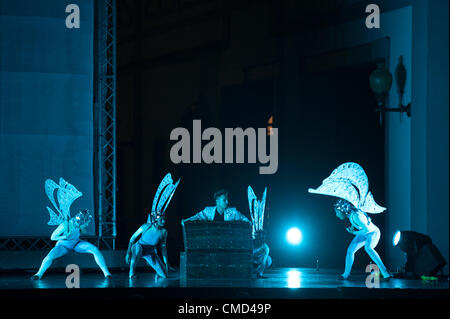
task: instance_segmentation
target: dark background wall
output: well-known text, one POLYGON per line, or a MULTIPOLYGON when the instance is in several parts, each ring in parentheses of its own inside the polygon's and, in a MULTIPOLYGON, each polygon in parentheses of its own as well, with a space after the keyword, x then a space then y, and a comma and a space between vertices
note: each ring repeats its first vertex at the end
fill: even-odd
MULTIPOLYGON (((168 211, 169 249, 171 263, 178 264, 178 252, 183 249, 180 220, 213 203, 212 194, 219 188, 228 188, 232 205, 248 216, 246 189, 250 184, 259 196, 268 187, 266 228, 275 263, 284 266, 312 266, 318 258, 323 267, 342 267, 345 250, 351 238, 331 209, 332 199, 308 194, 307 189, 318 185, 336 166, 346 161, 356 161, 366 169, 376 201, 389 209, 385 214, 373 216, 373 220, 382 230, 382 240, 377 248, 392 271, 404 263, 404 255, 389 243, 396 229, 409 229, 429 234, 448 261, 448 0, 378 0, 381 11, 381 29, 367 29, 365 6, 373 1, 351 0, 299 1, 291 0, 122 0, 118 2, 118 87, 117 98, 118 248, 123 249, 136 228, 146 220, 158 183, 167 172, 182 180, 168 211), (192 119, 202 119, 202 127, 266 127, 270 117, 279 131, 278 171, 272 175, 258 175, 258 164, 173 164, 170 160, 170 132, 178 126, 192 130, 192 119), (401 56, 408 71, 403 104, 412 103, 412 116, 385 114, 381 125, 374 111, 375 101, 367 82, 376 61, 384 60, 393 74, 401 56), (302 245, 293 248, 285 243, 285 232, 292 225, 302 229, 304 237, 302 245)), ((0 1, 0 163, 0 176, 4 186, 0 196, 0 236, 48 235, 46 206, 48 202, 43 190, 44 179, 64 177, 85 193, 73 208, 92 207, 93 182, 92 61, 93 9, 84 1, 80 1, 82 29, 68 31, 64 26, 66 2, 0 1)), ((395 82, 387 99, 387 105, 392 107, 400 103, 395 82)), ((362 252, 357 256, 356 267, 362 268, 369 260, 362 252)))
MULTIPOLYGON (((369 177, 371 190, 377 202, 388 208, 386 214, 374 216, 373 220, 382 230, 382 239, 377 249, 393 270, 403 262, 403 255, 389 244, 395 229, 411 229, 430 234, 448 260, 448 197, 443 194, 448 192, 448 92, 443 88, 448 82, 448 42, 438 49, 438 43, 448 35, 448 1, 377 1, 382 11, 380 29, 368 29, 364 26, 366 1, 145 1, 137 0, 118 2, 118 230, 118 247, 125 247, 133 231, 146 220, 157 185, 166 172, 183 179, 168 210, 169 250, 171 263, 178 264, 178 252, 183 249, 180 220, 213 203, 212 194, 218 187, 230 190, 231 204, 248 216, 246 189, 250 184, 259 196, 268 187, 266 228, 275 263, 290 266, 312 266, 318 257, 324 267, 341 267, 350 236, 331 210, 332 199, 308 194, 307 189, 318 185, 335 167, 346 161, 356 161, 364 167, 369 177), (192 119, 202 119, 202 127, 266 127, 270 115, 279 131, 279 168, 275 175, 258 175, 258 164, 173 164, 169 159, 171 129, 182 126, 192 131, 192 119), (375 101, 368 84, 368 77, 378 60, 384 59, 393 74, 399 57, 403 56, 408 75, 403 104, 412 101, 412 118, 395 114, 385 115, 382 126, 374 109, 375 101), (300 247, 287 247, 284 236, 289 226, 298 226, 303 231, 304 239, 300 247)), ((394 83, 387 102, 394 107, 399 101, 394 83)), ((369 260, 363 252, 356 258, 356 267, 363 267, 369 260)))

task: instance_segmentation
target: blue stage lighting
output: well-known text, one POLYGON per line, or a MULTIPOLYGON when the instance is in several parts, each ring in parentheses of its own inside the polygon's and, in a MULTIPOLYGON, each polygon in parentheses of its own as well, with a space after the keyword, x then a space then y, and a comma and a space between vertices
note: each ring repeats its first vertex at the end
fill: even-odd
POLYGON ((393 246, 397 246, 397 245, 400 240, 401 236, 401 232, 399 230, 394 234, 393 241, 393 246))
POLYGON ((433 244, 430 236, 413 231, 398 231, 394 234, 393 241, 394 246, 399 247, 406 255, 406 263, 404 267, 404 271, 396 275, 400 277, 404 276, 408 277, 412 275, 416 277, 419 277, 423 275, 428 276, 435 276, 446 264, 446 260, 439 251, 437 247, 433 244))
POLYGON ((288 289, 289 288, 300 288, 301 284, 301 272, 297 270, 291 270, 287 272, 288 289))
POLYGON ((289 229, 286 236, 287 241, 292 245, 298 245, 301 243, 302 239, 302 234, 300 230, 296 227, 293 227, 289 229))

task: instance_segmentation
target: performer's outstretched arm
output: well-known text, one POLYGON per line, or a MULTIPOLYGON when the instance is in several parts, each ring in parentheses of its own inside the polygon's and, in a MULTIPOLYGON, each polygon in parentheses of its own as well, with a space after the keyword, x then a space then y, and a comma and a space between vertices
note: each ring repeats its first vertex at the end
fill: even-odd
POLYGON ((250 220, 244 216, 244 215, 237 211, 237 213, 235 215, 235 220, 238 221, 242 221, 247 222, 251 224, 250 220))
POLYGON ((198 213, 186 219, 182 220, 182 222, 180 223, 185 224, 183 223, 189 221, 204 220, 208 220, 207 216, 204 209, 198 213))

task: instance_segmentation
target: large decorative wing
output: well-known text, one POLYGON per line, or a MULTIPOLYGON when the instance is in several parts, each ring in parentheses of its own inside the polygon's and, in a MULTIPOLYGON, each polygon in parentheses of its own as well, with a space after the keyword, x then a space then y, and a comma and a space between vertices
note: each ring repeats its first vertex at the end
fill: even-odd
POLYGON ((47 207, 48 213, 49 211, 50 219, 47 225, 52 225, 50 226, 56 225, 56 226, 61 224, 64 221, 59 214, 57 214, 49 207, 47 207))
POLYGON ((265 187, 265 189, 263 193, 262 199, 260 203, 260 221, 259 226, 260 224, 261 229, 263 229, 264 218, 265 212, 265 207, 267 191, 267 187, 265 187))
POLYGON ((169 173, 165 175, 165 176, 158 187, 153 200, 152 207, 152 212, 156 212, 157 210, 158 204, 160 200, 162 191, 167 185, 173 183, 172 178, 170 173, 169 173))
POLYGON ((248 186, 248 198, 250 211, 250 215, 252 219, 253 231, 263 231, 264 214, 266 198, 267 190, 267 186, 265 189, 261 201, 258 201, 251 186, 248 186))
POLYGON ((158 204, 158 211, 161 211, 163 215, 164 214, 171 200, 180 181, 180 179, 174 184, 172 184, 168 185, 164 191, 160 201, 158 204))
POLYGON ((60 212, 61 212, 64 218, 70 218, 70 207, 74 201, 78 198, 82 196, 82 193, 77 190, 74 186, 68 183, 60 177, 60 188, 57 193, 57 197, 59 204, 60 208, 60 212))
POLYGON ((358 190, 354 187, 352 183, 347 180, 343 179, 339 179, 337 180, 331 181, 324 183, 316 189, 309 188, 311 189, 307 190, 311 193, 332 196, 347 200, 357 208, 359 207, 359 195, 358 190))
POLYGON ((56 204, 55 199, 55 190, 59 189, 59 185, 57 184, 52 180, 49 179, 45 181, 45 190, 46 194, 50 201, 53 205, 59 214, 60 213, 59 206, 56 204))
POLYGON ((257 221, 256 210, 257 212, 256 206, 258 205, 257 200, 257 199, 251 186, 248 186, 248 198, 250 214, 252 220, 252 224, 253 232, 255 232, 257 228, 257 221))
POLYGON ((358 163, 349 162, 341 165, 333 171, 329 177, 328 176, 316 190, 311 188, 307 191, 311 193, 332 196, 347 200, 349 202, 357 208, 365 212, 374 214, 383 212, 385 208, 378 205, 374 200, 372 195, 369 191, 368 177, 363 169, 358 163))
POLYGON ((152 210, 149 215, 148 221, 151 221, 151 215, 153 214, 160 215, 164 214, 169 204, 178 185, 181 179, 180 179, 174 184, 170 173, 168 173, 163 179, 160 184, 155 194, 152 205, 152 210))
POLYGON ((45 181, 45 190, 47 195, 57 212, 56 214, 51 208, 47 207, 50 217, 49 225, 59 225, 65 220, 70 219, 70 207, 73 202, 82 195, 75 187, 67 182, 62 178, 59 179, 59 185, 53 181, 49 179, 45 181), (56 195, 56 201, 54 200, 56 195))
POLYGON ((361 208, 363 211, 368 213, 375 214, 381 213, 385 211, 387 209, 386 208, 381 206, 376 203, 370 191, 367 196, 363 206, 361 208))
POLYGON ((341 164, 341 165, 334 170, 328 178, 323 181, 323 185, 328 182, 333 182, 339 180, 346 179, 355 186, 359 193, 359 201, 357 207, 364 203, 366 197, 369 190, 369 185, 368 178, 365 172, 359 164, 352 162, 341 164))

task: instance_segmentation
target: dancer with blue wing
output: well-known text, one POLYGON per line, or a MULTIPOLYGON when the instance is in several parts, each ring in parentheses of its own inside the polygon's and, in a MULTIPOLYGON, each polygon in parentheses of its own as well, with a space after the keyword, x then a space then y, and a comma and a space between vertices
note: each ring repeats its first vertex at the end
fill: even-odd
POLYGON ((248 186, 248 199, 250 211, 250 215, 252 220, 253 253, 253 263, 256 269, 256 274, 258 278, 262 278, 264 271, 272 265, 272 259, 269 255, 270 250, 268 246, 265 241, 265 233, 263 228, 264 220, 264 216, 267 188, 265 188, 261 201, 258 201, 251 186, 248 186))
POLYGON ((368 177, 361 166, 356 163, 349 162, 341 165, 334 170, 329 177, 325 179, 317 189, 309 189, 310 193, 332 196, 338 198, 334 205, 334 210, 337 217, 342 220, 348 219, 352 225, 345 229, 355 236, 347 250, 345 261, 345 272, 339 277, 346 280, 350 275, 355 253, 364 246, 366 251, 372 260, 375 262, 384 278, 389 279, 391 276, 382 261, 375 249, 380 239, 381 235, 379 228, 373 223, 367 214, 375 214, 382 213, 386 208, 379 206, 375 201, 369 189, 368 177))
POLYGON ((112 277, 107 267, 103 256, 97 247, 88 242, 80 240, 80 236, 86 229, 92 219, 92 216, 87 209, 82 210, 72 218, 70 212, 70 207, 75 200, 83 195, 82 193, 69 183, 60 177, 59 184, 49 179, 45 181, 45 191, 56 212, 51 207, 46 207, 51 217, 47 225, 58 226, 51 236, 51 241, 57 241, 55 246, 43 260, 40 268, 36 274, 31 277, 36 280, 41 279, 45 272, 50 267, 54 260, 63 256, 69 252, 74 251, 81 253, 89 253, 93 255, 98 265, 107 279, 112 277))
POLYGON ((126 256, 126 263, 130 265, 129 276, 131 279, 136 275, 135 271, 136 265, 141 257, 145 259, 148 264, 156 271, 157 276, 167 278, 170 267, 168 262, 166 242, 168 233, 165 227, 165 212, 172 197, 180 181, 180 179, 174 184, 170 173, 168 173, 161 182, 156 192, 153 202, 151 211, 148 216, 147 223, 141 226, 132 236, 130 240, 126 256), (157 253, 157 245, 161 245, 163 259, 163 263, 157 253))

